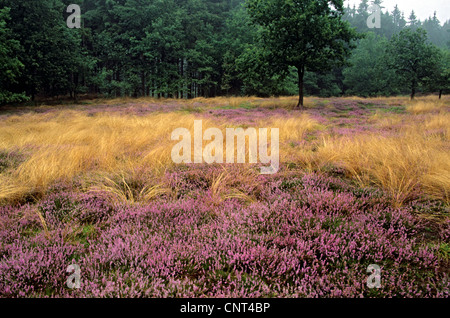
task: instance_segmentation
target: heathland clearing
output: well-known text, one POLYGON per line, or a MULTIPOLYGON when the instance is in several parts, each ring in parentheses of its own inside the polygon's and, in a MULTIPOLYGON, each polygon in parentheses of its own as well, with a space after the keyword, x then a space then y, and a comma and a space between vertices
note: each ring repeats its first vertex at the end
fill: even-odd
MULTIPOLYGON (((91 296, 206 297, 367 296, 448 296, 449 247, 450 157, 450 99, 440 101, 425 97, 410 103, 406 98, 332 99, 307 98, 305 111, 295 110, 296 98, 281 98, 232 98, 198 99, 188 101, 143 99, 133 100, 99 101, 88 105, 26 107, 0 110, 0 256, 0 296, 91 296), (280 171, 273 175, 260 175, 258 163, 230 164, 175 164, 170 155, 177 141, 171 140, 172 132, 181 127, 195 135, 195 120, 201 120, 205 130, 211 128, 225 136, 227 129, 279 128, 280 171), (75 261, 81 268, 81 289, 71 291, 65 286, 66 268, 75 261), (366 288, 367 268, 371 263, 381 266, 382 287, 373 289, 366 288)), ((209 145, 203 139, 202 148, 209 145)))

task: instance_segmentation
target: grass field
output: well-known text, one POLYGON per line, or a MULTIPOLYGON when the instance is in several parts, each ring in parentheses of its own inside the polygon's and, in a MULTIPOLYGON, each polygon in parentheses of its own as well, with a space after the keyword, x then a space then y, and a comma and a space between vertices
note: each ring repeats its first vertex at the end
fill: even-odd
POLYGON ((296 98, 235 98, 186 100, 121 99, 84 101, 76 105, 0 108, 0 297, 402 297, 449 297, 450 208, 450 98, 421 97, 412 102, 405 97, 364 99, 360 98, 307 98, 305 111, 295 110, 296 98), (260 175, 258 165, 242 164, 173 164, 171 133, 180 126, 192 130, 195 119, 202 119, 204 128, 256 127, 280 128, 280 170, 276 175, 260 175), (67 267, 74 262, 81 267, 81 288, 73 290, 66 287, 67 267), (370 263, 381 266, 381 288, 370 289, 366 285, 370 263))

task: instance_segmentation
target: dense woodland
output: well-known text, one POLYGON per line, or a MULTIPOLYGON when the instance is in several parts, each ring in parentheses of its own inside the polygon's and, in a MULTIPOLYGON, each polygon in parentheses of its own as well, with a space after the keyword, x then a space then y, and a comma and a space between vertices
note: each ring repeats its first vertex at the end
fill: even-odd
MULTIPOLYGON (((41 97, 69 96, 76 98, 86 93, 114 97, 126 96, 137 97, 145 96, 178 98, 209 97, 224 95, 298 95, 298 73, 294 66, 280 68, 275 66, 263 44, 265 26, 250 14, 249 1, 237 0, 0 0, 0 103, 14 103, 41 97), (79 4, 82 12, 82 28, 73 30, 67 27, 67 6, 73 3, 79 4)), ((445 93, 449 89, 450 49, 450 21, 439 21, 435 15, 424 21, 419 21, 414 12, 404 12, 398 6, 392 13, 383 8, 380 29, 369 29, 366 22, 370 14, 368 1, 362 1, 358 7, 343 7, 340 18, 360 35, 351 39, 350 54, 345 55, 345 63, 340 63, 331 68, 306 67, 303 84, 306 94, 322 96, 360 95, 367 96, 426 93, 445 93)), ((266 0, 279 3, 284 2, 280 0, 266 0)), ((280 45, 279 56, 284 56, 280 45)), ((381 6, 383 1, 374 1, 381 6)))

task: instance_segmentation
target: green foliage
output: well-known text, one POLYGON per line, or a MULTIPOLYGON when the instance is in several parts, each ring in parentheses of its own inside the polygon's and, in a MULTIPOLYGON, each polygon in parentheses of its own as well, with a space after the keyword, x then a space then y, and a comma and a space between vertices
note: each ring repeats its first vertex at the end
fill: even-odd
POLYGON ((439 47, 444 48, 446 47, 447 42, 449 38, 449 35, 447 31, 446 33, 446 28, 442 26, 436 15, 435 11, 433 17, 430 17, 424 21, 421 27, 427 32, 430 42, 439 47))
POLYGON ((20 51, 20 43, 16 40, 14 40, 11 30, 8 28, 7 23, 10 19, 9 13, 11 9, 7 8, 0 9, 0 104, 19 102, 27 99, 25 95, 12 92, 11 89, 13 84, 17 83, 17 79, 23 69, 23 65, 17 57, 16 52, 20 51))
MULTIPOLYGON (((130 96, 173 97, 177 98, 210 97, 221 95, 300 95, 300 105, 304 93, 320 96, 333 96, 345 94, 367 96, 405 93, 407 74, 402 74, 398 84, 399 70, 396 74, 384 58, 387 42, 406 28, 413 30, 424 28, 430 41, 443 49, 450 47, 449 34, 450 22, 441 25, 436 15, 422 22, 412 12, 407 20, 397 6, 392 12, 383 11, 381 18, 382 29, 368 29, 367 22, 369 1, 363 0, 357 7, 344 9, 342 0, 327 1, 322 0, 88 0, 0 0, 0 104, 21 102, 29 98, 39 97, 70 96, 77 100, 78 94, 96 94, 113 97, 130 96), (76 3, 81 6, 82 29, 69 29, 66 24, 68 4, 76 3), (363 40, 355 42, 356 34, 350 25, 362 33, 373 32, 363 40), (353 46, 357 46, 350 58, 353 46)), ((448 89, 445 61, 437 61, 432 71, 419 76, 417 87, 444 94, 448 89)), ((430 55, 423 60, 436 60, 430 55)), ((399 55, 396 64, 406 55, 399 55)), ((445 60, 446 53, 439 55, 445 60)))
POLYGON ((342 89, 338 86, 337 75, 334 73, 320 74, 321 73, 306 72, 304 80, 304 85, 306 94, 321 97, 327 97, 338 96, 342 94, 342 89))
POLYGON ((385 63, 386 49, 388 42, 386 38, 377 35, 369 31, 364 39, 362 39, 349 60, 351 66, 344 70, 344 83, 347 88, 346 93, 350 95, 357 95, 365 97, 384 95, 392 95, 400 93, 396 84, 396 76, 395 71, 389 68, 385 63))
POLYGON ((430 91, 433 92, 439 91, 439 98, 441 98, 443 93, 450 91, 450 50, 442 49, 439 53, 439 57, 438 61, 434 66, 431 75, 424 80, 426 88, 430 91))
POLYGON ((303 106, 303 96, 304 76, 306 71, 319 72, 331 71, 333 67, 345 64, 345 60, 352 46, 350 42, 357 38, 356 32, 342 18, 344 14, 343 1, 307 0, 303 1, 267 0, 248 0, 247 5, 250 18, 254 24, 262 27, 261 40, 262 46, 268 54, 268 59, 273 67, 281 71, 287 72, 289 66, 294 66, 298 70, 299 106, 303 106))
POLYGON ((23 1, 1 0, 0 4, 9 7, 11 19, 9 26, 13 33, 15 40, 21 44, 20 53, 20 61, 24 66, 24 70, 17 79, 14 89, 18 91, 25 91, 27 95, 33 97, 38 93, 52 96, 64 94, 73 90, 80 65, 84 60, 82 53, 78 48, 81 41, 80 30, 68 29, 62 14, 66 6, 60 1, 47 1, 27 0, 23 1))
POLYGON ((387 48, 386 58, 388 67, 392 68, 395 72, 400 82, 409 87, 411 92, 411 98, 412 100, 415 96, 418 85, 423 83, 427 78, 432 76, 435 66, 439 61, 439 51, 434 45, 428 42, 426 31, 421 28, 414 30, 408 28, 401 31, 398 35, 394 35, 387 48))
POLYGON ((295 95, 296 87, 292 85, 293 83, 292 77, 281 74, 275 72, 270 62, 267 52, 257 45, 252 45, 247 47, 245 51, 236 59, 236 67, 238 71, 238 77, 242 83, 242 93, 245 95, 271 96, 286 95, 295 95))

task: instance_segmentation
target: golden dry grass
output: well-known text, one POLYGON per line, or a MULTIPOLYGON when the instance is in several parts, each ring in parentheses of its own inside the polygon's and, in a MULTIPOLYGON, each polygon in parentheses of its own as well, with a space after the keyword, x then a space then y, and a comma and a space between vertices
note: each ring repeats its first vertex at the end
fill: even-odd
POLYGON ((407 104, 407 111, 414 115, 430 113, 435 112, 445 111, 446 103, 442 100, 436 101, 432 101, 424 99, 420 99, 422 100, 409 101, 407 104))
POLYGON ((106 176, 102 176, 101 180, 98 180, 96 184, 87 188, 87 192, 93 193, 98 192, 104 195, 114 204, 118 204, 126 202, 129 203, 147 203, 164 194, 174 195, 173 194, 171 189, 161 184, 152 185, 151 181, 147 184, 141 185, 139 189, 136 189, 134 184, 127 184, 135 178, 137 177, 130 172, 120 174, 118 182, 106 176))
POLYGON ((374 133, 369 133, 346 137, 335 137, 327 136, 322 139, 314 153, 305 153, 300 156, 306 167, 320 168, 330 164, 338 165, 343 168, 355 179, 363 185, 375 185, 388 190, 396 204, 400 205, 413 194, 418 187, 425 193, 435 198, 450 202, 450 138, 450 113, 437 113, 416 119, 410 116, 405 118, 401 115, 389 115, 378 119, 381 126, 402 123, 395 133, 384 136, 374 133))
MULTIPOLYGON (((81 112, 65 110, 52 114, 27 114, 20 116, 12 116, 3 121, 0 130, 0 150, 18 150, 27 154, 27 160, 15 169, 0 174, 0 199, 16 199, 28 193, 42 192, 54 182, 62 180, 69 181, 80 175, 95 172, 105 175, 104 183, 93 185, 94 189, 107 190, 117 197, 127 198, 132 201, 137 200, 125 188, 121 188, 106 176, 120 171, 128 175, 138 167, 146 171, 163 172, 172 166, 171 151, 176 142, 171 141, 171 133, 177 128, 188 128, 193 136, 195 116, 179 113, 152 114, 145 116, 136 116, 99 114, 91 116, 81 112)), ((262 127, 281 127, 281 139, 294 138, 301 139, 304 132, 314 127, 314 123, 306 115, 298 118, 285 120, 277 119, 259 123, 262 127)), ((225 137, 225 122, 214 122, 209 119, 203 119, 203 128, 216 127, 222 129, 225 137)), ((140 198, 150 198, 159 190, 152 185, 139 194, 140 198)))
POLYGON ((331 163, 340 165, 363 185, 376 185, 389 191, 396 203, 400 204, 409 197, 417 186, 421 185, 427 193, 441 199, 449 200, 448 191, 450 184, 449 174, 450 168, 450 155, 439 138, 425 138, 419 134, 412 132, 398 137, 383 137, 375 135, 363 135, 350 138, 344 138, 324 140, 315 157, 320 159, 321 164, 331 163), (442 177, 438 180, 436 176, 442 177))
MULTIPOLYGON (((163 194, 170 194, 170 190, 157 180, 150 180, 135 194, 127 186, 127 180, 144 171, 159 175, 172 167, 171 150, 175 142, 170 141, 171 132, 180 126, 193 132, 194 121, 198 116, 178 112, 140 116, 112 114, 99 114, 90 116, 80 111, 63 110, 48 114, 26 114, 18 116, 10 116, 0 122, 0 150, 18 150, 26 154, 26 160, 17 167, 0 173, 0 199, 15 200, 31 193, 41 193, 56 181, 63 180, 69 181, 76 177, 83 176, 90 179, 92 174, 98 174, 99 178, 87 181, 86 191, 105 191, 110 193, 112 201, 149 201, 163 194), (109 177, 112 175, 122 175, 125 182, 109 177)), ((441 101, 426 96, 410 103, 405 97, 384 99, 384 103, 402 103, 407 106, 407 114, 376 114, 370 118, 370 122, 380 128, 395 127, 393 134, 385 136, 374 133, 367 133, 346 137, 335 137, 325 134, 321 139, 301 144, 309 133, 327 129, 306 114, 297 114, 291 117, 273 117, 258 122, 256 127, 280 128, 281 163, 294 162, 307 170, 319 170, 330 164, 344 168, 350 176, 364 185, 376 185, 390 192, 395 202, 399 205, 419 188, 430 196, 449 202, 450 176, 450 116, 446 110, 448 99, 441 101)), ((296 97, 265 99, 236 97, 232 98, 198 99, 184 102, 188 106, 197 103, 208 105, 238 106, 248 102, 261 107, 277 106, 289 108, 296 103, 296 97)), ((211 192, 226 197, 241 198, 250 203, 253 199, 235 189, 226 189, 220 184, 229 182, 226 174, 211 183, 211 192)), ((216 127, 224 131, 229 126, 226 122, 203 118, 203 129, 216 127)), ((317 99, 307 99, 307 104, 317 102, 317 99)), ((120 103, 123 99, 114 101, 120 103)))
MULTIPOLYGON (((298 96, 292 96, 288 97, 280 97, 267 99, 263 99, 256 102, 255 103, 256 106, 266 108, 276 108, 295 109, 298 103, 298 96)), ((316 104, 317 98, 309 97, 305 97, 304 100, 304 107, 306 108, 310 108, 315 106, 316 104)))
POLYGON ((23 195, 25 191, 42 191, 56 180, 69 180, 76 176, 89 171, 98 171, 108 173, 131 170, 135 167, 145 166, 150 170, 163 170, 170 166, 170 134, 175 129, 193 121, 192 116, 173 113, 169 114, 158 114, 141 117, 115 115, 111 116, 102 114, 91 117, 78 112, 64 111, 55 115, 28 115, 11 117, 4 121, 0 129, 0 150, 17 149, 28 153, 28 159, 15 170, 2 175, 2 182, 0 186, 0 198, 9 198, 23 195))
POLYGON ((305 113, 295 117, 287 118, 281 117, 268 119, 259 123, 259 127, 272 127, 280 129, 280 143, 297 142, 303 140, 307 132, 316 131, 314 130, 324 129, 324 126, 321 125, 315 120, 305 113))
POLYGON ((357 96, 353 96, 345 97, 345 99, 352 100, 361 101, 365 101, 369 100, 382 102, 388 105, 396 104, 400 104, 404 105, 413 104, 419 102, 439 103, 443 102, 448 104, 450 100, 450 96, 444 95, 440 101, 437 95, 429 95, 416 97, 414 100, 410 100, 410 96, 405 95, 403 96, 397 96, 387 97, 383 96, 366 98, 357 96))

